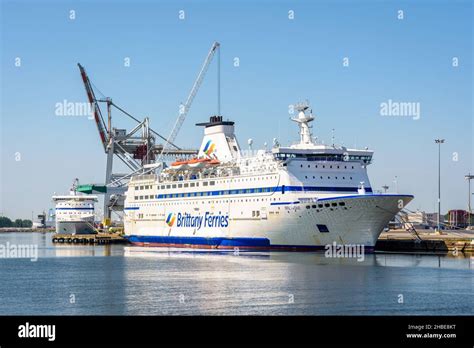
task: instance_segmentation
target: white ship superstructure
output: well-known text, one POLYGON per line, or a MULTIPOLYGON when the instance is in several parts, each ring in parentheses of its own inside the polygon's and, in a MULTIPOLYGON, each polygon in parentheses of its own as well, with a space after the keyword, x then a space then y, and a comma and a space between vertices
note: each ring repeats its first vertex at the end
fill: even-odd
POLYGON ((75 184, 68 195, 55 195, 51 198, 55 204, 56 230, 56 233, 69 234, 88 234, 95 233, 94 222, 95 215, 94 212, 95 204, 98 200, 97 196, 79 194, 75 192, 75 184))
POLYGON ((351 149, 341 146, 318 144, 312 137, 310 125, 314 118, 306 105, 298 105, 298 117, 292 119, 300 127, 300 142, 287 147, 281 147, 275 142, 272 150, 260 150, 248 156, 243 154, 234 133, 234 122, 223 120, 221 116, 212 116, 210 122, 197 124, 204 127, 204 136, 197 159, 177 161, 157 175, 135 175, 130 181, 125 202, 125 233, 131 242, 138 245, 198 247, 223 249, 228 248, 314 250, 333 243, 363 245, 369 250, 374 247, 380 233, 390 220, 414 198, 410 195, 373 193, 367 173, 367 166, 371 163, 373 152, 367 149, 351 149))

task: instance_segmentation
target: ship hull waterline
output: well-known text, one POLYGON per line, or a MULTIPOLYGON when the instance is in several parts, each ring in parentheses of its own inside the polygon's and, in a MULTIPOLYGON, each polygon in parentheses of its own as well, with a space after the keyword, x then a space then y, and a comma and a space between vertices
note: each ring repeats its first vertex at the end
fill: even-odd
POLYGON ((358 245, 363 246, 365 252, 373 252, 375 244, 380 234, 397 213, 402 209, 413 199, 413 195, 385 194, 368 194, 364 195, 337 196, 329 198, 323 198, 311 203, 296 201, 281 203, 281 212, 278 216, 270 214, 264 219, 242 220, 229 216, 229 227, 220 229, 200 229, 183 227, 169 226, 164 220, 158 225, 142 228, 138 231, 133 231, 125 236, 132 244, 139 246, 183 248, 252 251, 268 250, 281 251, 316 251, 326 249, 328 245, 358 245), (322 203, 324 208, 319 208, 322 203))

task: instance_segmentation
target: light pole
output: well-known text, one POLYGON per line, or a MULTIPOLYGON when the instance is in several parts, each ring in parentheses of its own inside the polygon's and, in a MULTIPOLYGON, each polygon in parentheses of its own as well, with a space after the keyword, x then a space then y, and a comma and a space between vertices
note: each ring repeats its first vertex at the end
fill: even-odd
POLYGON ((440 152, 441 150, 441 146, 445 141, 445 139, 435 139, 435 143, 438 144, 438 210, 437 229, 439 233, 441 231, 440 226, 441 204, 441 182, 440 178, 441 160, 440 152))
POLYGON ((384 189, 384 193, 386 193, 389 188, 389 186, 387 185, 383 185, 382 188, 384 189))
POLYGON ((472 213, 471 206, 471 189, 470 182, 473 178, 474 180, 474 175, 469 174, 464 176, 466 177, 465 178, 468 182, 468 226, 471 226, 471 211, 472 213))

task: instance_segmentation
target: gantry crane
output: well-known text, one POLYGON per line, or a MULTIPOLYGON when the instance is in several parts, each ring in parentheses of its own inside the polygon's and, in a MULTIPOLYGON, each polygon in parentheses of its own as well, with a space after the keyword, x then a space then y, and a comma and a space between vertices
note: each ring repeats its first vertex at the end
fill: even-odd
POLYGON ((78 64, 89 102, 93 110, 93 115, 104 151, 107 155, 105 185, 80 185, 77 191, 87 193, 104 193, 104 220, 110 220, 111 209, 119 210, 123 208, 123 198, 129 178, 135 173, 153 171, 157 166, 152 165, 157 154, 156 164, 160 164, 166 156, 193 156, 197 154, 197 150, 191 149, 181 149, 173 143, 186 117, 213 58, 218 52, 217 90, 218 96, 218 113, 220 113, 220 46, 219 42, 214 42, 206 57, 185 103, 181 105, 179 115, 169 136, 165 138, 149 127, 149 119, 139 120, 114 103, 111 98, 97 99, 91 82, 83 66, 78 64), (112 106, 139 124, 129 132, 124 129, 117 129, 112 127, 112 106), (113 160, 114 154, 131 169, 131 173, 125 174, 112 174, 113 160), (104 120, 99 103, 107 103, 107 124, 104 120), (164 141, 164 145, 155 144, 155 135, 164 141))
POLYGON ((112 203, 115 210, 120 210, 122 206, 123 197, 130 174, 113 174, 113 159, 115 154, 133 173, 139 172, 145 166, 153 162, 157 154, 162 154, 163 146, 159 144, 155 144, 155 136, 157 136, 166 142, 171 147, 167 153, 177 155, 193 155, 198 152, 195 150, 189 150, 180 148, 149 127, 149 119, 139 120, 114 103, 111 98, 97 99, 94 90, 93 86, 83 66, 79 64, 78 65, 89 102, 92 107, 93 115, 97 128, 102 146, 107 156, 105 184, 91 185, 79 185, 78 191, 86 193, 100 193, 104 194, 104 220, 109 220, 111 213, 111 196, 113 195, 112 203), (112 127, 112 106, 114 107, 138 123, 130 132, 125 129, 119 129, 112 127), (106 103, 107 107, 107 124, 104 120, 99 103, 106 103))

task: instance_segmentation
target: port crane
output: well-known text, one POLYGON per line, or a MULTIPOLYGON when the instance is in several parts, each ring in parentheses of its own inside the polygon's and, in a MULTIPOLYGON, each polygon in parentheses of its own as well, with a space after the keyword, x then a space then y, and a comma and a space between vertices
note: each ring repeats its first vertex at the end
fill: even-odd
MULTIPOLYGON (((92 108, 93 116, 102 146, 107 157, 106 166, 105 184, 97 184, 81 185, 77 188, 79 192, 104 194, 104 220, 109 221, 112 210, 122 211, 125 190, 130 174, 113 173, 113 161, 114 155, 118 158, 129 168, 132 173, 136 173, 154 161, 156 154, 162 153, 163 145, 154 143, 157 136, 166 142, 166 138, 150 128, 149 121, 147 117, 140 121, 122 108, 118 106, 109 98, 98 99, 91 82, 83 66, 78 64, 79 69, 89 102, 92 108), (112 124, 112 106, 139 124, 130 130, 114 128, 112 124), (105 122, 99 103, 106 103, 107 109, 107 123, 105 122)), ((167 142, 169 147, 168 155, 183 155, 187 156, 196 154, 197 150, 182 149, 172 142, 167 142)))
POLYGON ((210 64, 217 51, 218 55, 218 114, 220 110, 220 46, 219 42, 214 42, 206 57, 185 103, 180 106, 180 112, 172 130, 167 139, 149 127, 148 117, 141 121, 114 103, 111 98, 106 97, 102 99, 97 99, 93 86, 83 66, 78 63, 79 69, 89 102, 92 107, 94 119, 104 151, 107 155, 105 185, 98 184, 80 185, 76 190, 86 193, 104 193, 104 220, 109 222, 112 210, 121 211, 123 207, 124 195, 128 181, 131 176, 139 172, 145 173, 154 171, 159 167, 164 168, 162 162, 166 156, 196 156, 197 150, 191 149, 183 149, 174 144, 177 135, 189 111, 193 101, 203 81, 210 64), (112 106, 139 124, 129 132, 124 129, 119 129, 112 127, 112 106), (114 154, 132 171, 127 174, 112 174, 114 154), (106 103, 107 109, 107 124, 105 121, 99 103, 106 103), (157 136, 164 141, 163 145, 154 143, 157 136))
POLYGON ((169 154, 170 146, 173 144, 180 129, 185 120, 193 101, 202 83, 214 56, 218 54, 217 84, 218 102, 218 113, 220 113, 220 42, 214 42, 206 57, 195 81, 187 98, 185 103, 181 105, 179 114, 173 127, 164 145, 162 150, 157 159, 157 163, 160 163, 165 155, 169 154))

